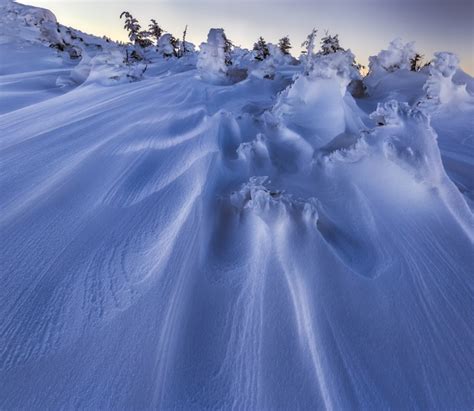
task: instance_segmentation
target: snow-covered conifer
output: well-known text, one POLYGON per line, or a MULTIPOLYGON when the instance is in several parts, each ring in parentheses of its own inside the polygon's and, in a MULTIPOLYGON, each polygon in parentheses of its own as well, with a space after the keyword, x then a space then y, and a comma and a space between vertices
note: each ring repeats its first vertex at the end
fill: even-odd
POLYGON ((459 59, 455 54, 448 52, 437 52, 429 67, 430 76, 423 87, 426 93, 425 97, 420 101, 419 106, 430 112, 436 110, 441 104, 453 103, 458 105, 473 100, 466 89, 466 84, 455 84, 452 79, 459 67, 459 59))
POLYGON ((421 63, 423 59, 423 57, 421 54, 417 53, 416 52, 415 56, 410 59, 410 70, 413 71, 418 71, 421 69, 422 65, 421 63))
POLYGON ((326 34, 321 40, 321 54, 324 55, 330 54, 339 51, 344 51, 344 49, 340 46, 339 42, 338 35, 331 36, 327 31, 326 34))
POLYGON ((317 29, 313 28, 313 29, 309 35, 308 35, 306 40, 302 43, 301 47, 305 47, 304 55, 305 53, 305 74, 308 74, 311 70, 315 53, 314 53, 317 31, 317 29))
POLYGON ((278 46, 280 50, 283 54, 288 55, 290 54, 290 49, 292 48, 289 37, 288 35, 279 40, 278 46))
POLYGON ((223 29, 219 28, 214 28, 209 31, 207 42, 201 44, 197 63, 197 67, 200 73, 202 78, 212 82, 218 82, 227 81, 228 66, 232 64, 231 57, 231 50, 232 44, 226 37, 223 29))
POLYGON ((139 33, 141 29, 141 27, 137 19, 134 18, 129 12, 125 11, 121 13, 120 17, 121 19, 125 16, 125 20, 124 29, 128 31, 128 36, 130 41, 135 44, 136 41, 139 36, 139 33))
POLYGON ((159 38, 157 48, 158 53, 167 58, 172 57, 176 57, 178 50, 178 41, 171 33, 166 33, 159 38))
POLYGON ((253 50, 255 53, 255 59, 261 61, 265 60, 270 54, 268 46, 266 42, 263 37, 260 36, 258 40, 254 45, 253 50))
POLYGON ((156 44, 158 44, 158 41, 161 36, 162 36, 163 32, 163 30, 156 21, 155 19, 151 19, 150 21, 149 28, 150 37, 154 39, 156 44))
POLYGON ((415 57, 416 53, 414 46, 414 42, 403 43, 401 39, 397 38, 390 43, 387 50, 383 50, 376 56, 371 56, 369 59, 369 68, 370 72, 379 71, 387 71, 392 72, 401 69, 411 70, 411 60, 415 57))
POLYGON ((222 36, 223 34, 224 43, 225 63, 228 66, 232 65, 232 50, 234 45, 230 39, 229 40, 223 31, 222 36))
POLYGON ((153 41, 150 38, 150 32, 143 30, 144 31, 139 31, 135 40, 136 44, 143 48, 145 48, 153 45, 153 41))

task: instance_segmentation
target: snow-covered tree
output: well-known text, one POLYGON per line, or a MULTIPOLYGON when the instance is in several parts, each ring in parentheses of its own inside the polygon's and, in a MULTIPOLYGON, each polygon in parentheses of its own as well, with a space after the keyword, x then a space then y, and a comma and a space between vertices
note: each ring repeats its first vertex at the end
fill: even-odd
POLYGON ((145 30, 138 32, 136 40, 135 39, 136 44, 143 48, 145 48, 153 45, 153 41, 150 38, 150 32, 149 32, 145 30))
POLYGON ((121 19, 125 16, 125 20, 124 29, 128 31, 128 36, 130 41, 134 44, 139 36, 139 33, 141 29, 141 27, 137 19, 134 18, 129 12, 125 11, 121 13, 120 18, 121 19))
POLYGON ((423 55, 416 53, 414 57, 410 59, 410 67, 411 71, 418 71, 422 68, 422 64, 421 63, 423 59, 423 55))
POLYGON ((379 70, 391 72, 401 69, 411 70, 411 60, 415 57, 416 53, 413 42, 404 43, 401 39, 397 38, 390 43, 387 50, 383 50, 376 56, 371 56, 369 59, 369 66, 370 72, 381 71, 379 70))
POLYGON ((222 36, 223 34, 224 43, 225 63, 228 66, 232 65, 232 50, 234 46, 231 40, 227 38, 227 37, 223 31, 222 36))
POLYGON ((201 44, 197 63, 197 67, 203 79, 215 83, 228 81, 227 72, 228 74, 228 66, 232 65, 231 56, 231 50, 232 44, 226 37, 223 29, 219 28, 214 28, 209 31, 207 42, 201 44))
POLYGON ((255 53, 255 59, 261 61, 265 60, 270 54, 268 46, 266 42, 263 37, 259 37, 258 41, 254 44, 253 49, 255 53))
POLYGON ((283 54, 288 55, 290 54, 290 49, 292 48, 289 37, 288 35, 279 40, 278 46, 280 50, 283 54))
POLYGON ((157 49, 158 53, 167 58, 172 57, 176 57, 178 54, 179 40, 175 38, 172 34, 166 33, 161 36, 158 41, 157 49))
POLYGON ((338 35, 331 36, 327 31, 326 34, 321 40, 321 54, 324 55, 330 54, 339 51, 344 51, 344 49, 340 46, 339 42, 338 35))
POLYGON ((460 60, 455 54, 448 52, 437 52, 429 67, 430 76, 423 87, 426 93, 425 97, 417 104, 429 112, 435 110, 440 106, 448 103, 457 105, 462 104, 468 101, 472 103, 473 99, 466 90, 466 84, 457 84, 453 82, 453 78, 459 67, 460 60))
POLYGON ((315 53, 314 50, 315 50, 315 46, 317 33, 317 29, 313 28, 313 29, 309 35, 308 35, 306 40, 301 44, 301 47, 305 48, 304 55, 305 53, 305 74, 308 74, 311 70, 315 53))
POLYGON ((158 44, 158 40, 159 40, 163 33, 163 29, 159 26, 155 19, 151 19, 150 21, 149 28, 150 37, 154 39, 155 40, 155 44, 158 44))

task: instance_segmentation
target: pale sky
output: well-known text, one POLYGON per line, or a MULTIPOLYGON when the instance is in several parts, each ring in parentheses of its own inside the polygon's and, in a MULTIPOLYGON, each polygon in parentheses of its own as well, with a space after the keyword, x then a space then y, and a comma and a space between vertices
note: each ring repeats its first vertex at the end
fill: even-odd
POLYGON ((198 0, 190 1, 176 0, 120 1, 106 0, 23 0, 24 3, 48 8, 54 12, 61 23, 92 34, 105 35, 117 40, 127 40, 118 15, 125 10, 131 12, 145 28, 151 18, 155 18, 163 28, 180 38, 184 28, 188 23, 188 40, 198 45, 206 39, 210 27, 223 27, 227 35, 234 43, 249 48, 261 34, 269 42, 277 42, 279 38, 288 34, 294 47, 293 54, 298 55, 301 43, 314 26, 322 33, 327 29, 333 34, 339 34, 342 46, 351 49, 360 63, 367 65, 368 56, 373 55, 387 46, 390 40, 399 37, 406 41, 414 40, 418 49, 429 61, 434 51, 453 51, 460 57, 462 67, 472 75, 474 71, 474 0, 334 0, 330 1, 266 0, 251 1, 213 0, 198 0))

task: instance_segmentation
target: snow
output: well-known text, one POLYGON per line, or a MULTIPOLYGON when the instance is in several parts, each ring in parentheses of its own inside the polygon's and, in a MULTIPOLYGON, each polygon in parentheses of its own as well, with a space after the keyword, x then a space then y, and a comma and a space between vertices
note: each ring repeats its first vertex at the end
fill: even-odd
POLYGON ((0 409, 46 409, 69 408, 114 409, 472 409, 473 352, 472 301, 474 175, 474 79, 459 69, 457 59, 449 53, 438 53, 429 69, 412 73, 406 65, 412 46, 396 42, 376 58, 377 68, 362 80, 366 94, 355 99, 348 90, 350 82, 359 79, 350 51, 312 55, 310 66, 281 55, 269 44, 270 57, 258 63, 250 51, 235 47, 227 56, 222 29, 213 29, 199 51, 165 59, 153 46, 142 50, 144 61, 126 62, 127 47, 57 24, 51 13, 3 0, 0 4, 0 53, 9 59, 0 59, 0 280, 0 409), (54 22, 58 38, 51 38, 42 27, 54 22), (80 57, 71 57, 71 46, 80 50, 80 57), (64 50, 50 47, 62 43, 64 50))
POLYGON ((390 43, 387 50, 383 50, 376 56, 369 57, 369 70, 374 71, 382 69, 388 71, 393 71, 401 69, 410 69, 410 60, 416 55, 415 47, 415 43, 413 42, 404 43, 402 39, 398 38, 390 43))
POLYGON ((467 91, 466 84, 459 85, 453 82, 453 78, 459 67, 459 59, 453 53, 445 52, 438 52, 430 65, 430 76, 426 82, 424 88, 426 95, 422 102, 427 110, 439 108, 435 106, 451 104, 452 107, 459 107, 460 104, 474 104, 474 99, 467 91))
POLYGON ((226 62, 226 52, 225 35, 223 29, 211 29, 208 34, 207 43, 202 43, 200 47, 200 51, 197 63, 197 68, 202 79, 206 80, 211 83, 217 83, 215 84, 225 83, 229 81, 227 76, 228 72, 228 68, 226 62))

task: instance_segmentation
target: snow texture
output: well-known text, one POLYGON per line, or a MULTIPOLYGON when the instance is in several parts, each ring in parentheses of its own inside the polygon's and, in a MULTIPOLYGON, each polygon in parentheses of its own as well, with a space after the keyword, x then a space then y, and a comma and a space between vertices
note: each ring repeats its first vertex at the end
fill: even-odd
POLYGON ((49 11, 2 0, 0 4, 0 55, 0 111, 0 409, 263 409, 408 409, 471 410, 474 406, 472 383, 474 379, 473 285, 474 195, 474 80, 460 69, 455 55, 438 52, 428 70, 408 71, 414 45, 396 41, 372 60, 371 73, 363 79, 364 97, 354 98, 348 90, 349 81, 362 81, 349 50, 325 54, 311 51, 311 62, 281 55, 269 44, 270 57, 256 62, 252 52, 235 46, 230 54, 222 29, 213 29, 199 51, 165 59, 154 46, 141 50, 143 61, 127 59, 136 46, 125 46, 60 25, 49 11))

